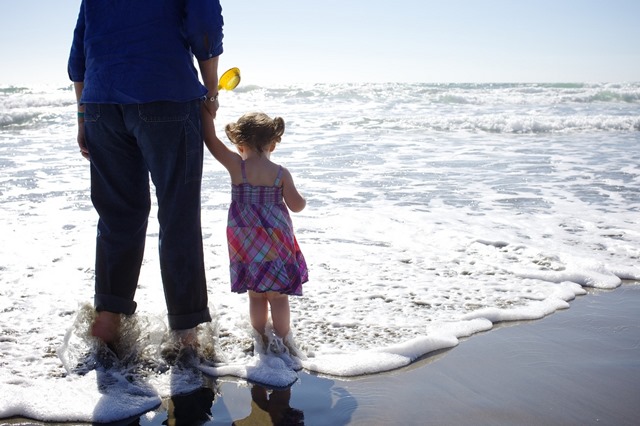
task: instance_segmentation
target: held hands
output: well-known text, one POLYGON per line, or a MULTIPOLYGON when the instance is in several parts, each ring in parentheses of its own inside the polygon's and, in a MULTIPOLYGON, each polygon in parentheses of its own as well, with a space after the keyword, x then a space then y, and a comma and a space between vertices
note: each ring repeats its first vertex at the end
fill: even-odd
POLYGON ((216 114, 219 107, 218 97, 219 91, 212 95, 210 91, 206 96, 203 102, 204 109, 208 111, 212 118, 212 119, 216 119, 216 114))
MULTIPOLYGON (((205 143, 210 150, 211 150, 210 144, 217 138, 216 134, 214 121, 216 113, 215 109, 218 109, 211 106, 209 101, 204 101, 201 110, 201 115, 202 135, 205 143), (213 109, 213 112, 210 111, 213 109)), ((215 103, 217 106, 217 99, 215 103)))

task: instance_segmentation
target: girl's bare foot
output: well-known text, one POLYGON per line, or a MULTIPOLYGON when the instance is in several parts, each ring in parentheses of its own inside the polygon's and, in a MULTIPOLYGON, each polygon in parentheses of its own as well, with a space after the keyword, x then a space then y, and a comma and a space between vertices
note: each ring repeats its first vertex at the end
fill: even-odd
POLYGON ((269 345, 269 340, 266 334, 258 331, 254 327, 253 331, 254 347, 254 353, 267 354, 267 349, 269 345))
POLYGON ((121 314, 104 311, 99 311, 91 327, 91 335, 101 340, 108 345, 112 345, 118 337, 121 319, 121 314))

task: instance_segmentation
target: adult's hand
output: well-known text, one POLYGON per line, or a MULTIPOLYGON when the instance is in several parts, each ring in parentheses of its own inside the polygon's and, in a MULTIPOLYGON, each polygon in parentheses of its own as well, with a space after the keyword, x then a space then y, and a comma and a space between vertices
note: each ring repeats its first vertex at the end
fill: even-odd
POLYGON ((216 92, 215 95, 211 95, 211 91, 207 95, 207 97, 204 102, 204 108, 208 113, 211 117, 213 119, 215 119, 218 108, 219 108, 218 95, 216 92))
POLYGON ((86 159, 89 160, 90 158, 89 152, 86 143, 85 134, 84 121, 84 117, 78 117, 78 123, 77 142, 79 146, 81 155, 86 159))
POLYGON ((80 103, 84 84, 83 82, 74 82, 74 88, 78 109, 78 125, 77 142, 80 149, 81 155, 88 160, 90 159, 89 152, 86 143, 85 135, 84 118, 84 105, 80 103))

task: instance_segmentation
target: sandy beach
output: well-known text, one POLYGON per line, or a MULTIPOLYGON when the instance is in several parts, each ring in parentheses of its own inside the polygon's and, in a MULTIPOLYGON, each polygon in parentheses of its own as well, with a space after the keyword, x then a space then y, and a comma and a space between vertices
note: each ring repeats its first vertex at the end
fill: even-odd
MULTIPOLYGON (((400 370, 348 380, 316 376, 300 371, 300 380, 287 391, 269 391, 232 379, 211 379, 211 386, 218 392, 201 391, 175 400, 175 404, 166 400, 157 410, 117 425, 160 425, 178 415, 177 424, 229 425, 272 424, 271 419, 278 418, 282 424, 333 425, 636 425, 640 417, 640 286, 628 283, 613 291, 594 291, 571 302, 571 307, 541 320, 503 324, 490 331, 465 339, 457 347, 428 357, 400 370), (208 421, 196 420, 205 417, 209 408, 212 415, 208 421)), ((41 423, 24 419, 4 419, 1 424, 37 425, 41 423)))

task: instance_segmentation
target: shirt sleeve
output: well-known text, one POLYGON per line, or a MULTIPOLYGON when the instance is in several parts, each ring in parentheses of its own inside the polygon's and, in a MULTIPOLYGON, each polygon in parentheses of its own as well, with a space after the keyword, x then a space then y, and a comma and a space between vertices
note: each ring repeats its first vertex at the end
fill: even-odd
POLYGON ((223 51, 223 23, 222 9, 219 0, 187 0, 185 3, 185 30, 191 50, 195 57, 199 60, 206 60, 220 55, 223 51))
POLYGON ((71 81, 76 82, 80 82, 84 81, 85 67, 84 41, 85 25, 84 0, 83 0, 81 4, 78 18, 74 32, 70 55, 68 62, 68 74, 71 81))

